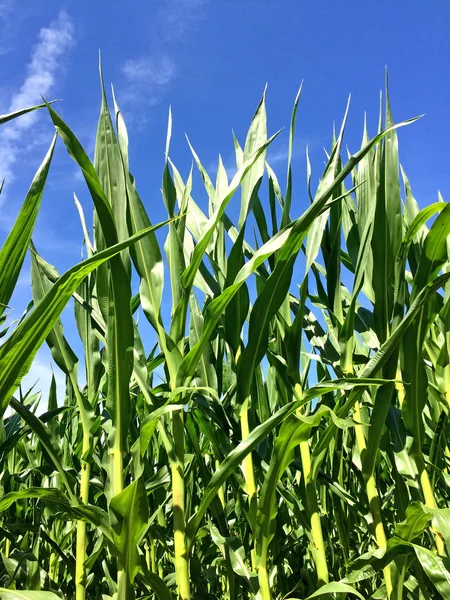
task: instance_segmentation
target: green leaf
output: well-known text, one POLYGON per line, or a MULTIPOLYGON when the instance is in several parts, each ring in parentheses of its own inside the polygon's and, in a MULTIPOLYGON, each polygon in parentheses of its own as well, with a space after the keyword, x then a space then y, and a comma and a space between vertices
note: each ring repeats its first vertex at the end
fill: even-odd
POLYGON ((86 521, 99 528, 108 540, 112 540, 111 528, 108 516, 102 509, 96 506, 78 504, 76 499, 72 500, 68 498, 65 494, 58 489, 54 488, 45 488, 29 487, 29 488, 6 494, 0 501, 0 512, 6 510, 16 502, 26 499, 34 499, 41 500, 52 512, 57 513, 60 518, 86 521))
MULTIPOLYGON (((47 337, 47 342, 52 354, 53 359, 63 372, 67 375, 73 374, 73 379, 72 383, 76 383, 76 375, 78 359, 64 336, 64 331, 62 323, 58 318, 52 330, 47 337)), ((40 257, 37 254, 32 244, 31 261, 31 283, 34 303, 37 305, 51 288, 53 284, 51 280, 46 276, 46 272, 53 268, 40 257)), ((55 270, 56 279, 60 276, 55 270)))
POLYGON ((12 395, 19 385, 21 380, 30 368, 35 354, 51 330, 62 311, 76 289, 84 278, 101 264, 150 232, 164 225, 164 222, 137 234, 125 241, 109 248, 74 266, 59 278, 42 300, 34 309, 16 328, 0 349, 0 416, 4 414, 12 395))
POLYGON ((332 593, 340 593, 351 594, 356 596, 362 600, 364 600, 364 596, 363 596, 356 590, 351 586, 347 584, 340 582, 332 582, 322 586, 315 592, 309 596, 308 596, 307 600, 314 598, 320 597, 332 593))
POLYGON ((185 289, 190 289, 193 284, 195 276, 202 260, 204 254, 218 223, 221 219, 229 202, 246 175, 253 167, 256 162, 266 149, 279 133, 278 131, 253 153, 251 157, 246 160, 233 178, 231 182, 224 198, 218 200, 218 208, 209 221, 203 233, 196 246, 190 263, 183 274, 182 279, 182 284, 185 289))
POLYGON ((56 135, 55 135, 46 156, 36 174, 17 218, 0 251, 0 270, 1 274, 0 281, 0 317, 1 317, 10 299, 18 279, 30 241, 41 203, 45 185, 56 142, 56 135))
POLYGON ((63 465, 63 461, 59 445, 49 428, 23 404, 12 398, 11 405, 13 408, 21 417, 38 437, 49 456, 65 485, 67 491, 70 497, 72 502, 77 503, 73 482, 69 478, 63 465))
MULTIPOLYGON (((101 60, 99 60, 99 70, 102 99, 95 146, 94 166, 97 173, 99 182, 110 204, 117 232, 118 242, 123 241, 129 237, 127 222, 127 193, 124 169, 121 153, 111 118, 104 87, 101 60)), ((125 267, 128 273, 130 268, 128 248, 120 253, 125 267)), ((127 156, 123 158, 127 165, 127 156)))
POLYGON ((260 492, 256 519, 257 523, 255 536, 257 561, 266 567, 268 547, 275 534, 276 519, 278 511, 276 503, 276 492, 279 481, 287 467, 292 461, 294 457, 294 449, 303 441, 308 440, 312 429, 318 426, 323 417, 328 417, 332 419, 336 426, 343 429, 355 425, 351 419, 338 419, 330 408, 322 405, 314 414, 308 417, 292 414, 285 419, 276 438, 270 464, 260 492))
MULTIPOLYGON (((133 351, 134 330, 131 309, 130 264, 128 249, 115 256, 109 265, 100 266, 97 275, 97 288, 100 304, 103 308, 106 325, 106 341, 108 381, 106 406, 112 420, 113 426, 110 432, 110 443, 115 452, 123 453, 127 446, 127 436, 132 410, 129 389, 130 380, 133 370, 133 351)), ((97 247, 102 249, 128 237, 127 214, 127 201, 125 177, 120 149, 113 126, 106 98, 100 61, 100 78, 102 94, 102 101, 95 145, 94 167, 102 192, 101 197, 96 200, 93 194, 96 213, 94 223, 99 223, 95 230, 97 247), (105 200, 111 208, 108 214, 105 210, 103 204, 105 200)))
MULTIPOLYGON (((251 203, 253 195, 257 193, 264 173, 265 151, 259 153, 257 160, 253 163, 252 167, 242 179, 242 191, 240 212, 238 224, 238 230, 240 230, 244 224, 251 209, 251 203)), ((261 147, 265 148, 267 140, 267 128, 265 102, 265 90, 258 106, 248 131, 242 157, 244 165, 261 147)))
POLYGON ((165 414, 175 411, 183 410, 183 405, 171 404, 167 404, 157 409, 145 418, 141 425, 139 440, 141 456, 144 454, 157 427, 159 419, 165 414))
POLYGON ((440 203, 443 208, 431 227, 425 239, 416 275, 415 274, 413 289, 413 297, 423 288, 440 269, 448 259, 447 250, 447 239, 450 234, 450 204, 444 204, 440 203))
POLYGON ((9 590, 4 588, 0 588, 0 596, 1 600, 61 600, 59 596, 52 592, 48 591, 29 591, 9 590))
POLYGON ((418 502, 414 502, 407 507, 406 512, 406 519, 402 522, 397 524, 395 530, 395 534, 407 541, 412 541, 423 533, 423 532, 427 527, 431 519, 431 515, 427 513, 422 504, 418 502))
POLYGON ((64 508, 69 505, 69 501, 66 495, 62 491, 58 489, 34 487, 29 487, 29 488, 19 491, 7 493, 0 501, 0 512, 7 510, 9 507, 17 501, 30 498, 31 499, 41 499, 52 504, 56 507, 59 505, 64 508))
POLYGON ((422 568, 437 590, 445 600, 450 600, 450 558, 440 556, 434 552, 415 544, 412 544, 417 557, 422 568))
POLYGON ((143 479, 139 478, 128 486, 120 493, 111 499, 109 510, 114 542, 119 555, 119 564, 125 569, 119 584, 119 598, 129 599, 130 589, 140 569, 140 559, 138 546, 149 526, 148 519, 148 504, 146 490, 143 479), (126 590, 126 594, 121 597, 121 589, 126 590))
POLYGON ((148 583, 155 594, 157 600, 173 600, 173 597, 169 589, 162 579, 156 574, 146 570, 145 575, 145 581, 148 583))
POLYGON ((30 107, 9 113, 8 114, 0 115, 0 125, 26 114, 45 107, 49 104, 56 102, 57 101, 51 101, 47 103, 30 107))
MULTIPOLYGON (((360 373, 360 377, 369 378, 379 372, 387 362, 402 340, 404 335, 424 305, 434 293, 450 279, 450 274, 446 274, 437 278, 422 289, 411 305, 407 313, 398 326, 387 340, 375 354, 370 359, 360 373)), ((335 426, 331 422, 313 451, 313 468, 314 476, 317 476, 318 470, 327 450, 329 444, 335 432, 335 426)), ((345 417, 360 395, 360 390, 354 390, 340 409, 336 411, 338 416, 345 417)))
MULTIPOLYGON (((268 257, 281 248, 288 238, 291 230, 290 226, 277 234, 255 252, 251 259, 239 270, 233 283, 224 289, 222 293, 211 301, 206 310, 202 335, 199 340, 194 346, 186 355, 181 364, 178 372, 177 379, 178 385, 183 385, 184 381, 188 380, 192 378, 205 346, 208 342, 220 318, 245 281, 268 257)), ((237 335, 233 342, 237 343, 237 335)))
POLYGON ((325 385, 317 385, 306 391, 302 399, 291 402, 274 413, 268 420, 254 428, 247 437, 234 448, 216 471, 204 491, 201 502, 196 512, 190 519, 186 528, 186 535, 190 546, 193 542, 196 532, 205 513, 220 487, 241 463, 248 454, 275 428, 299 408, 312 400, 330 392, 341 389, 350 389, 355 385, 366 386, 367 382, 353 379, 346 381, 338 380, 325 385))
POLYGON ((281 228, 285 227, 290 222, 290 213, 292 194, 292 160, 295 128, 298 106, 303 86, 303 82, 300 86, 295 99, 291 119, 289 134, 289 141, 287 161, 287 183, 282 216, 281 223, 281 228))
POLYGON ((450 508, 430 508, 421 504, 421 509, 427 516, 431 517, 431 521, 432 527, 435 532, 439 532, 445 540, 447 551, 450 556, 450 508))
POLYGON ((362 158, 369 152, 371 148, 388 134, 389 129, 374 138, 361 150, 355 155, 351 157, 343 169, 335 176, 336 165, 338 161, 346 119, 345 115, 340 135, 333 151, 322 178, 314 201, 311 205, 295 223, 290 233, 288 240, 278 252, 276 267, 267 280, 255 303, 251 314, 248 335, 248 343, 239 361, 238 380, 238 392, 241 403, 248 397, 256 365, 261 360, 266 348, 268 335, 268 328, 270 322, 286 297, 291 281, 294 263, 308 230, 324 209, 328 200, 362 158))

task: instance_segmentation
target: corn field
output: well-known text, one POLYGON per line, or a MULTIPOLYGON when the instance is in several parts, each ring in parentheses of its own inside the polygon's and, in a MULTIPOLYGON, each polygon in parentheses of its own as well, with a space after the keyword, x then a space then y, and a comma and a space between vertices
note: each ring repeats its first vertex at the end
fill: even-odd
POLYGON ((191 146, 194 168, 199 170, 204 189, 194 190, 193 169, 184 177, 170 159, 171 119, 170 114, 161 189, 167 220, 155 225, 150 204, 139 196, 129 163, 127 130, 115 97, 109 109, 102 81, 101 107, 93 163, 53 102, 1 116, 2 124, 35 109, 48 114, 56 133, 0 252, 0 598, 7 600, 105 599, 206 600, 345 598, 404 600, 450 599, 450 209, 442 198, 420 210, 398 156, 397 128, 412 124, 415 119, 394 124, 386 85, 375 138, 364 124, 361 148, 351 155, 343 140, 348 111, 332 138, 320 180, 306 158, 306 186, 293 189, 292 159, 299 91, 291 116, 285 178, 281 182, 266 160, 267 149, 277 135, 268 136, 264 95, 260 101, 243 144, 234 138, 236 171, 231 180, 220 158, 214 182, 191 146), (93 212, 86 217, 78 200, 80 243, 86 258, 62 275, 40 255, 32 240, 56 143, 62 144, 81 171, 93 212), (21 383, 42 344, 49 346, 55 365, 66 377, 65 397, 58 397, 55 377, 49 390, 26 389, 21 383), (30 305, 18 323, 12 319, 10 304, 27 252, 31 258, 30 305), (79 340, 66 339, 60 314, 68 303, 73 304, 79 340), (78 357, 71 346, 85 348, 78 357))

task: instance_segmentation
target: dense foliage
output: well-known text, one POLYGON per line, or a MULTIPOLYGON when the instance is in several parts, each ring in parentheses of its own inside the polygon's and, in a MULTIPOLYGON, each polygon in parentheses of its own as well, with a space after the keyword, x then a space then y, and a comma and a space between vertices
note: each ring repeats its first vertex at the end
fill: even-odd
POLYGON ((0 348, 0 503, 1 599, 224 599, 387 598, 391 600, 450 599, 450 421, 450 285, 449 258, 450 208, 441 200, 420 210, 398 160, 397 127, 393 122, 387 96, 377 135, 371 140, 365 128, 361 149, 351 156, 342 146, 345 122, 334 140, 315 194, 311 192, 309 160, 306 190, 293 190, 291 164, 298 94, 290 126, 285 187, 265 161, 268 144, 264 96, 256 110, 243 149, 235 138, 236 173, 230 182, 220 159, 214 183, 192 149, 208 198, 206 210, 194 198, 192 171, 185 181, 169 157, 170 119, 161 192, 169 221, 153 227, 129 169, 127 131, 116 101, 113 123, 103 89, 94 160, 90 159, 69 127, 49 104, 0 117, 2 123, 36 108, 47 111, 57 132, 0 253, 0 322, 4 342, 0 348), (64 146, 81 170, 95 211, 91 229, 78 202, 86 259, 61 276, 39 255, 32 238, 56 141, 64 146), (57 398, 56 382, 41 394, 19 387, 41 344, 47 343, 67 382, 65 398, 57 398), (31 255, 32 303, 19 323, 10 323, 8 306, 27 252, 31 255), (77 357, 64 333, 60 315, 71 298, 85 357, 77 357), (166 272, 171 285, 163 287, 166 272))

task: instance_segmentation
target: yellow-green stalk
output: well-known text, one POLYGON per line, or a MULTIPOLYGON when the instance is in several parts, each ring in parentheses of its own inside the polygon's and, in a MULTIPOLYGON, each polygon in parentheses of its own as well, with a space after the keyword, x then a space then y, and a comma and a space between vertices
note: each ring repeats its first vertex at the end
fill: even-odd
POLYGON ((267 568, 266 566, 262 567, 258 567, 259 594, 261 600, 272 600, 272 597, 270 587, 270 583, 267 568))
MULTIPOLYGON (((375 538, 378 548, 387 548, 387 538, 382 518, 382 512, 375 477, 376 476, 372 473, 365 482, 366 492, 373 521, 375 534, 375 538)), ((355 431, 357 447, 361 457, 367 447, 361 416, 360 405, 358 400, 354 407, 354 417, 356 422, 355 431)), ((393 588, 391 566, 387 565, 383 570, 384 580, 385 580, 387 597, 391 598, 393 592, 393 588)))
MULTIPOLYGON (((256 490, 252 454, 250 451, 243 461, 243 469, 247 495, 249 500, 249 506, 250 522, 252 530, 254 533, 256 514, 256 503, 257 505, 256 490)), ((248 398, 243 404, 240 414, 241 436, 243 441, 248 437, 250 432, 249 428, 248 413, 248 398)), ((251 553, 251 562, 252 570, 256 571, 256 555, 255 548, 252 548, 251 553)))
MULTIPOLYGON (((329 576, 324 542, 316 490, 315 481, 311 476, 311 451, 307 440, 300 443, 300 450, 303 474, 305 483, 306 497, 310 521, 313 544, 312 552, 315 565, 319 585, 323 585, 329 582, 329 576)), ((297 398, 301 399, 303 395, 300 384, 296 384, 294 389, 297 398)))
MULTIPOLYGON (((226 503, 225 497, 224 488, 222 485, 219 489, 218 494, 219 500, 220 500, 223 507, 225 507, 226 503)), ((216 459, 215 462, 216 470, 218 469, 220 465, 220 461, 216 459)))
MULTIPOLYGON (((414 456, 419 475, 419 481, 423 496, 425 505, 431 509, 437 509, 438 507, 436 503, 434 493, 426 468, 422 453, 417 451, 414 456)), ((445 556, 446 554, 444 542, 439 532, 434 532, 434 536, 436 547, 438 554, 445 556)))
MULTIPOLYGON (((118 441, 116 441, 114 446, 110 453, 111 462, 112 480, 111 482, 112 496, 115 496, 119 494, 123 491, 123 453, 118 441)), ((117 565, 117 584, 118 587, 124 571, 124 565, 119 557, 117 565)))
POLYGON ((315 483, 311 476, 311 455, 308 441, 304 441, 300 443, 300 451, 305 484, 307 504, 310 517, 311 531, 313 542, 313 556, 319 585, 323 585, 329 582, 329 578, 323 534, 321 525, 319 508, 317 498, 315 483))
POLYGON ((172 419, 175 456, 172 462, 172 481, 174 536, 175 568, 176 578, 178 593, 178 600, 191 600, 190 589, 189 560, 185 532, 185 494, 184 471, 184 416, 183 411, 174 411, 172 419))
MULTIPOLYGON (((89 458, 91 441, 90 438, 90 427, 87 414, 84 409, 82 396, 79 390, 75 374, 71 371, 69 374, 74 391, 79 411, 83 437, 82 446, 80 483, 80 490, 79 497, 82 504, 87 504, 89 499, 89 492, 90 470, 89 458)), ((79 520, 77 524, 76 553, 75 580, 76 600, 85 600, 86 596, 85 577, 85 572, 84 565, 86 558, 87 536, 86 538, 87 526, 86 522, 79 520)))
MULTIPOLYGON (((79 520, 77 524, 76 555, 75 583, 76 591, 76 600, 85 600, 86 595, 84 563, 86 559, 86 548, 87 544, 86 529, 86 522, 79 520)), ((80 500, 84 504, 88 503, 89 493, 90 465, 85 458, 81 458, 80 500)), ((83 439, 83 457, 88 455, 89 450, 89 440, 83 439)))

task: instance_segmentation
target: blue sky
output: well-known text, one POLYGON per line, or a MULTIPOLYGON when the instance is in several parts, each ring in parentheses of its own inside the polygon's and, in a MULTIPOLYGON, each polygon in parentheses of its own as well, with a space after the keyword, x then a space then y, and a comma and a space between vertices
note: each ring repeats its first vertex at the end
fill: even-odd
MULTIPOLYGON (((420 205, 436 200, 438 188, 446 201, 450 196, 448 96, 450 92, 450 2, 442 0, 427 3, 402 0, 367 2, 353 0, 312 2, 281 0, 276 2, 245 0, 169 0, 124 2, 100 0, 85 2, 50 0, 43 2, 0 0, 0 113, 38 102, 41 93, 48 99, 63 99, 57 108, 92 154, 99 104, 97 53, 101 48, 106 84, 113 83, 130 132, 131 166, 153 222, 164 219, 160 190, 168 107, 172 106, 174 122, 171 157, 185 176, 190 168, 191 158, 183 133, 187 133, 204 165, 213 169, 220 151, 226 166, 233 167, 232 128, 242 144, 251 118, 266 83, 269 131, 286 128, 269 153, 269 161, 283 179, 287 132, 293 100, 301 80, 305 84, 299 108, 294 166, 297 173, 293 213, 298 215, 306 206, 304 146, 309 143, 313 168, 313 184, 320 176, 323 146, 329 147, 332 123, 341 121, 349 92, 352 98, 346 142, 354 152, 360 143, 364 110, 368 115, 370 133, 376 132, 379 92, 384 84, 384 65, 389 67, 391 102, 396 121, 426 113, 424 119, 400 132, 400 156, 420 205)), ((81 232, 72 194, 76 191, 87 211, 91 211, 88 195, 73 163, 59 143, 34 238, 39 252, 62 272, 80 259, 81 232)), ((5 192, 0 204, 0 243, 4 238, 51 139, 52 128, 44 111, 18 121, 0 132, 0 177, 6 176, 5 192)), ((29 299, 27 264, 12 303, 19 315, 29 299)), ((49 355, 41 351, 30 379, 41 377, 44 388, 48 384, 49 355)))

